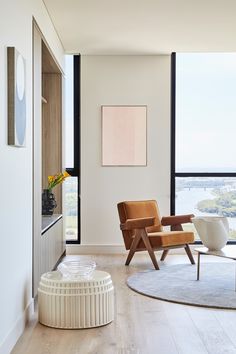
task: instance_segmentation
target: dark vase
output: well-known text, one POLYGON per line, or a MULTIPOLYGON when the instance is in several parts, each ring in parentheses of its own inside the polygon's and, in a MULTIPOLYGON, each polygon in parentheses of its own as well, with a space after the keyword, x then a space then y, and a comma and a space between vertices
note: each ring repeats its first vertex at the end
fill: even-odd
POLYGON ((49 190, 48 189, 44 189, 42 195, 42 215, 53 215, 54 210, 57 206, 57 205, 54 194, 49 190))

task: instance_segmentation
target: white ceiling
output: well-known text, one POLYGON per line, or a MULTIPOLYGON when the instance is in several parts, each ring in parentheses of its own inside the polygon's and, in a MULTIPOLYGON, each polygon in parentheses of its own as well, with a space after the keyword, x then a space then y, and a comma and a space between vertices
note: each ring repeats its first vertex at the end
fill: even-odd
POLYGON ((60 38, 67 53, 96 54, 105 54, 109 55, 122 54, 141 54, 145 55, 164 54, 174 52, 236 52, 236 0, 43 0, 60 38))

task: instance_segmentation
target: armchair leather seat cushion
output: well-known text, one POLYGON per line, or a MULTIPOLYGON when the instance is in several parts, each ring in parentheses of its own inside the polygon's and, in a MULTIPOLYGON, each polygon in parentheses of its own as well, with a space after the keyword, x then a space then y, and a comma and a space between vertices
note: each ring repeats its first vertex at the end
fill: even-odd
MULTIPOLYGON (((161 231, 163 232, 158 232, 148 233, 148 237, 153 248, 164 247, 182 245, 194 242, 194 234, 193 232, 183 231, 174 231, 168 232, 161 231)), ((145 248, 145 246, 142 239, 140 241, 137 248, 137 249, 141 248, 145 248)))

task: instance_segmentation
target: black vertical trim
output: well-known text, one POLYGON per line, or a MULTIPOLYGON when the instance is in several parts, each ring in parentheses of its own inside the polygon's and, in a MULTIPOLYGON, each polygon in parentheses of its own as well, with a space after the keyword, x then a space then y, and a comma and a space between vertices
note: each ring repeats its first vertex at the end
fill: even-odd
POLYGON ((176 111, 176 53, 172 53, 171 58, 171 160, 171 192, 170 205, 170 209, 171 215, 175 215, 175 133, 176 111))
POLYGON ((74 166, 75 172, 77 172, 78 177, 80 173, 80 108, 81 104, 80 99, 80 81, 81 74, 80 59, 80 55, 75 55, 74 58, 74 166))
POLYGON ((78 202, 77 206, 78 214, 77 218, 78 224, 78 238, 77 243, 80 243, 81 227, 81 185, 80 180, 81 182, 80 174, 81 160, 80 155, 81 147, 80 149, 81 133, 80 123, 81 97, 81 59, 80 55, 75 55, 74 58, 74 168, 77 173, 78 179, 78 202))

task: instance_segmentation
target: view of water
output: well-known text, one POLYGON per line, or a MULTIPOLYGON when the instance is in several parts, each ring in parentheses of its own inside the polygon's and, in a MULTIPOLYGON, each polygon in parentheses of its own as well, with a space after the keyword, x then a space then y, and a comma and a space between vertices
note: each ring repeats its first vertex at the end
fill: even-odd
MULTIPOLYGON (((205 213, 201 212, 197 209, 197 206, 198 202, 207 199, 213 199, 216 197, 213 193, 214 188, 205 188, 207 189, 201 188, 184 188, 176 193, 176 215, 187 214, 192 213, 197 216, 204 215, 211 215, 213 216, 214 214, 205 213)), ((228 217, 228 218, 230 229, 236 230, 236 218, 228 217)))

